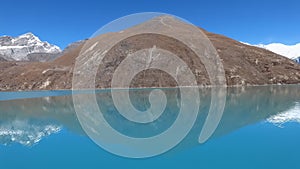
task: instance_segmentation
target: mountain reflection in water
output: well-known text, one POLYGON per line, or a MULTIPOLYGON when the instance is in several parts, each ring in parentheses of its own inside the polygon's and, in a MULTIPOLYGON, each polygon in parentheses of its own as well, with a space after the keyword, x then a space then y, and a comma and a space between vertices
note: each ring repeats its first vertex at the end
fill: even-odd
MULTIPOLYGON (((27 146, 32 146, 39 143, 43 138, 49 137, 53 134, 58 133, 64 128, 78 135, 86 135, 79 123, 74 109, 72 97, 69 91, 62 96, 52 96, 52 91, 45 91, 42 95, 51 95, 48 97, 11 100, 6 100, 0 101, 0 144, 7 145, 18 143, 27 146)), ((289 86, 276 86, 227 88, 227 92, 225 109, 221 120, 211 139, 217 138, 232 132, 242 127, 260 122, 269 122, 274 124, 280 126, 287 122, 300 122, 300 85, 291 85, 289 86)), ((162 89, 165 93, 168 100, 166 109, 160 118, 148 124, 140 124, 129 121, 120 115, 113 103, 110 90, 99 90, 96 95, 99 107, 103 113, 105 118, 114 129, 129 136, 136 137, 147 137, 156 135, 169 128, 177 117, 180 105, 180 94, 179 89, 173 88, 162 89)), ((199 88, 200 94, 200 108, 198 116, 194 126, 188 135, 177 148, 183 148, 198 145, 198 138, 209 110, 211 98, 211 88, 199 88)), ((130 92, 130 98, 133 105, 140 110, 145 110, 150 106, 148 97, 152 89, 132 89, 130 92)), ((3 99, 7 93, 4 92, 0 94, 3 99)), ((25 97, 31 97, 25 94, 20 92, 25 97)))

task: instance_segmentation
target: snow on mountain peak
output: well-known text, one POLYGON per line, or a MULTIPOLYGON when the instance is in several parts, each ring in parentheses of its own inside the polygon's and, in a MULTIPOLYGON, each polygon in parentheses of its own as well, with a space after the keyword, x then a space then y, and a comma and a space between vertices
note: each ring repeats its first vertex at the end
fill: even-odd
POLYGON ((295 58, 300 56, 300 43, 293 45, 286 45, 279 43, 272 43, 267 45, 259 44, 258 46, 269 50, 279 54, 287 57, 291 59, 295 58))
POLYGON ((273 52, 281 55, 286 57, 290 59, 294 59, 300 56, 300 43, 293 45, 287 45, 280 43, 273 43, 265 45, 266 44, 261 44, 253 45, 246 43, 245 44, 262 48, 266 49, 273 52))
POLYGON ((43 53, 56 54, 61 52, 61 50, 58 46, 50 44, 46 41, 42 41, 36 36, 33 33, 29 32, 24 34, 17 37, 5 36, 0 37, 0 55, 6 56, 5 57, 5 59, 10 60, 22 61, 26 61, 29 60, 28 56, 29 54, 38 53, 43 53))
POLYGON ((28 38, 33 38, 31 37, 36 38, 36 36, 31 32, 27 32, 29 33, 26 33, 17 37, 22 38, 22 37, 25 38, 23 37, 28 38))

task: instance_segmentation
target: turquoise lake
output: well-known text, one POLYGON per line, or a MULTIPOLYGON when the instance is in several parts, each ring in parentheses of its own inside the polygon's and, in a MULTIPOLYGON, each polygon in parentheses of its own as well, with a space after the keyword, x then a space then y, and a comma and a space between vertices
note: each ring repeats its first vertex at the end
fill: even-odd
MULTIPOLYGON (((199 143, 198 139, 208 114, 211 101, 211 89, 199 88, 200 98, 200 104, 198 116, 192 128, 184 139, 172 149, 157 156, 139 159, 127 158, 112 154, 96 144, 85 132, 79 122, 73 104, 72 91, 7 92, 0 92, 0 169, 19 169, 23 168, 34 169, 46 169, 67 168, 74 169, 123 168, 169 168, 226 169, 300 169, 300 85, 282 86, 238 87, 227 88, 225 108, 217 128, 205 143, 199 143)), ((171 88, 167 89, 161 89, 165 94, 168 101, 164 112, 158 119, 148 124, 140 124, 127 121, 112 104, 111 90, 96 90, 96 96, 99 107, 108 123, 117 131, 126 135, 133 137, 145 138, 159 134, 170 127, 178 116, 180 96, 179 89, 171 88)), ((131 103, 136 109, 145 110, 150 106, 148 95, 154 89, 131 89, 130 94, 131 103)), ((87 93, 76 93, 80 95, 90 95, 87 93)))

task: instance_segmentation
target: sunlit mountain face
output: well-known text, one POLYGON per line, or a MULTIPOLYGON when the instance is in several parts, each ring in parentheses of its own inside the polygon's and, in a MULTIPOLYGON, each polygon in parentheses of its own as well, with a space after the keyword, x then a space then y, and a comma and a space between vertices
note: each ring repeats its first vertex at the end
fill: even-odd
POLYGON ((41 41, 38 37, 33 34, 29 32, 29 33, 24 34, 17 37, 5 36, 0 36, 0 57, 3 59, 10 61, 48 61, 58 56, 61 51, 61 49, 57 46, 49 43, 45 41, 41 41))

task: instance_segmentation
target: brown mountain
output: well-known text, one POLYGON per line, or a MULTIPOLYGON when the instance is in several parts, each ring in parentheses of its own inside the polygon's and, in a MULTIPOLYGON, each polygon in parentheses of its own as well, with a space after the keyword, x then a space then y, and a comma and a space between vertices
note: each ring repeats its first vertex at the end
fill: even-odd
MULTIPOLYGON (((224 36, 208 32, 204 30, 203 31, 216 49, 222 61, 224 67, 227 85, 231 86, 236 85, 255 85, 278 84, 300 84, 300 65, 293 61, 284 57, 264 49, 246 45, 224 36)), ((93 43, 100 40, 109 42, 112 39, 117 39, 121 32, 115 32, 101 35, 90 40, 51 62, 40 63, 10 62, 0 62, 0 90, 4 91, 17 90, 35 90, 70 89, 72 85, 73 70, 76 59, 82 48, 90 47, 93 43)), ((162 35, 154 34, 141 34, 121 41, 107 52, 103 60, 104 64, 100 65, 97 73, 96 84, 96 88, 109 88, 111 84, 112 74, 127 55, 138 50, 155 46, 170 51, 180 57, 191 69, 196 76, 197 84, 206 86, 211 84, 210 83, 207 73, 203 64, 192 51, 185 46, 174 39, 162 35)), ((169 87, 178 85, 170 75, 158 70, 151 69, 137 74, 131 83, 131 87, 169 87)), ((149 23, 161 24, 154 21, 147 22, 123 31, 123 33, 130 33, 143 28, 145 25, 149 26, 149 23)), ((178 23, 173 20, 166 23, 175 25, 178 23)))

